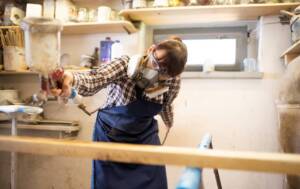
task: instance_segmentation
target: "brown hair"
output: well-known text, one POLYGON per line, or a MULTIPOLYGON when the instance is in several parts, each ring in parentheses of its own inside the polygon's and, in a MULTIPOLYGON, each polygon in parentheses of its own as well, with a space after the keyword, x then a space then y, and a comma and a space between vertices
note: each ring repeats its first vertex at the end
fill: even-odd
POLYGON ((178 75, 183 72, 185 65, 187 61, 187 49, 185 45, 182 41, 178 36, 173 36, 168 39, 159 43, 156 47, 155 49, 158 50, 165 50, 166 52, 165 59, 164 57, 162 63, 161 61, 161 66, 166 68, 168 76, 174 77, 178 75))

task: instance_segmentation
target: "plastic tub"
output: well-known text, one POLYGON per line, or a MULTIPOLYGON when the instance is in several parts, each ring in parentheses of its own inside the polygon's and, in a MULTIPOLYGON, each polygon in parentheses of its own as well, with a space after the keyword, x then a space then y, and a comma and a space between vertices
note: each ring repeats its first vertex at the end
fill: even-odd
POLYGON ((41 73, 43 76, 47 77, 49 73, 50 73, 60 66, 60 42, 61 44, 60 34, 63 28, 62 23, 58 20, 47 18, 26 18, 22 21, 21 26, 24 31, 25 39, 25 54, 26 62, 30 69, 37 72, 41 73))

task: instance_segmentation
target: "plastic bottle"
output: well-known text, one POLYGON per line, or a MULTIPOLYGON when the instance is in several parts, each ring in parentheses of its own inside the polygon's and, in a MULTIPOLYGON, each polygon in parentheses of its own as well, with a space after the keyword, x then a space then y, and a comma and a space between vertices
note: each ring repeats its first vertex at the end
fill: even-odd
POLYGON ((103 63, 107 63, 111 61, 111 47, 113 43, 113 42, 110 37, 106 37, 104 41, 100 41, 100 51, 101 49, 100 55, 101 53, 100 58, 100 62, 103 63))
POLYGON ((78 104, 78 105, 83 103, 82 96, 78 94, 76 90, 73 88, 71 90, 71 94, 69 98, 73 100, 74 104, 78 104))
POLYGON ((118 58, 122 56, 123 54, 123 45, 119 42, 121 41, 117 40, 112 44, 111 51, 111 59, 118 58))

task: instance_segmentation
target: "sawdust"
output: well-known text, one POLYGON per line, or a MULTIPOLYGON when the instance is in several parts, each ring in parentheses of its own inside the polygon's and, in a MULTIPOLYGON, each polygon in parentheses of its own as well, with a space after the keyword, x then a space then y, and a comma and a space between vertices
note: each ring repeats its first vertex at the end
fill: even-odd
MULTIPOLYGON (((295 153, 300 154, 300 93, 300 56, 292 61, 288 66, 282 78, 279 93, 279 103, 278 107, 279 119, 279 139, 283 152, 288 153, 295 153)), ((286 180, 286 184, 285 189, 300 189, 300 176, 291 175, 287 175, 286 180)))
MULTIPOLYGON (((284 107, 286 108, 279 108, 280 112, 279 118, 280 124, 279 139, 282 149, 285 153, 300 153, 300 108, 290 108, 284 107)), ((288 175, 287 178, 286 189, 299 189, 300 187, 300 176, 288 175)))
POLYGON ((279 103, 284 104, 300 104, 300 56, 299 56, 296 58, 288 65, 286 70, 281 80, 281 83, 279 91, 279 103))

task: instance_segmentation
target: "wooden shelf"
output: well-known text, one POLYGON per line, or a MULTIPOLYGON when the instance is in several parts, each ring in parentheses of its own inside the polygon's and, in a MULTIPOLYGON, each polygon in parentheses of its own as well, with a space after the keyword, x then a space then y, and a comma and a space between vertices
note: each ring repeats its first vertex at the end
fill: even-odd
POLYGON ((0 29, 19 29, 21 27, 17 26, 0 26, 0 29))
POLYGON ((183 79, 261 79, 264 77, 264 73, 262 72, 226 72, 218 71, 214 71, 212 72, 183 72, 181 76, 182 76, 183 79))
POLYGON ((36 74, 37 76, 38 73, 30 71, 7 71, 1 70, 0 73, 0 75, 35 75, 36 74))
MULTIPOLYGON (((63 30, 63 34, 82 34, 103 33, 120 33, 124 32, 129 34, 137 32, 137 30, 133 24, 129 21, 121 20, 123 21, 114 21, 99 23, 88 22, 78 23, 65 23, 64 26, 63 30)), ((19 26, 0 26, 0 29, 19 28, 19 26)))
POLYGON ((68 23, 64 24, 63 34, 82 34, 101 33, 113 33, 111 32, 118 33, 125 32, 129 34, 137 32, 137 30, 133 24, 131 22, 127 21, 110 21, 112 22, 98 23, 92 23, 88 22, 84 23, 68 23))
POLYGON ((285 51, 281 56, 282 59, 283 57, 286 65, 288 64, 294 59, 298 56, 300 55, 300 41, 298 41, 285 51))
MULTIPOLYGON (((27 71, 8 71, 0 70, 0 76, 3 75, 38 75, 38 73, 37 72, 27 71)), ((91 70, 92 69, 83 68, 81 69, 64 69, 71 72, 86 72, 91 70)))
MULTIPOLYGON (((48 120, 39 120, 35 121, 31 121, 33 122, 28 121, 22 122, 23 121, 18 121, 17 128, 21 130, 41 131, 59 132, 59 138, 62 138, 74 136, 79 132, 81 128, 76 121, 74 122, 66 121, 48 120)), ((11 129, 11 124, 10 120, 5 121, 3 120, 1 121, 0 122, 0 129, 11 129)))
MULTIPOLYGON (((35 130, 46 131, 59 131, 69 133, 73 132, 77 132, 81 129, 80 128, 79 126, 73 126, 55 125, 38 125, 22 124, 18 124, 17 127, 19 129, 35 130)), ((10 124, 6 124, 0 123, 0 128, 4 128, 9 129, 11 128, 11 125, 10 124)))
POLYGON ((276 15, 280 13, 280 10, 284 10, 293 9, 297 7, 300 3, 280 3, 276 4, 264 4, 230 5, 223 5, 201 6, 172 7, 160 8, 127 9, 120 12, 120 15, 125 17, 128 19, 136 21, 142 21, 146 24, 151 25, 163 25, 186 24, 204 23, 211 22, 231 21, 246 20, 253 20, 258 18, 259 16, 276 15))

